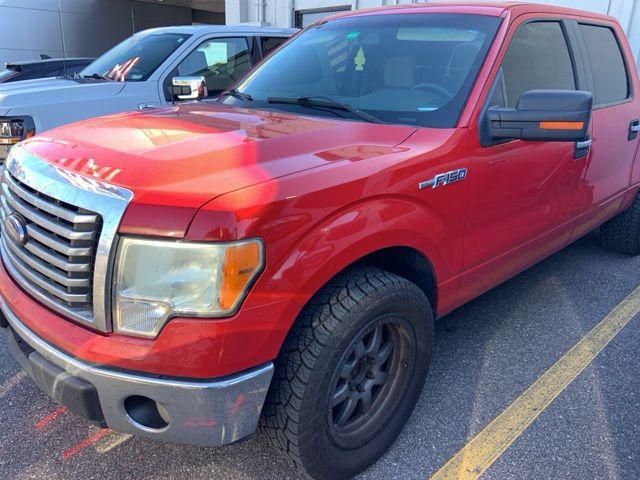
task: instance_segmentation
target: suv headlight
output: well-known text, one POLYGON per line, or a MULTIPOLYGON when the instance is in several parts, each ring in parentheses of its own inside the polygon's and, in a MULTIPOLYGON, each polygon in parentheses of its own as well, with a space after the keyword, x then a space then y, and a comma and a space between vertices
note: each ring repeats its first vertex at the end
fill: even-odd
POLYGON ((33 121, 30 117, 11 117, 7 118, 0 118, 0 165, 7 158, 10 148, 19 142, 35 135, 35 127, 33 121))
POLYGON ((251 284, 263 267, 264 261, 263 243, 256 239, 227 243, 198 243, 155 240, 126 237, 120 239, 114 276, 113 315, 114 331, 121 333, 154 338, 170 318, 176 316, 213 318, 231 315, 237 310, 251 284))

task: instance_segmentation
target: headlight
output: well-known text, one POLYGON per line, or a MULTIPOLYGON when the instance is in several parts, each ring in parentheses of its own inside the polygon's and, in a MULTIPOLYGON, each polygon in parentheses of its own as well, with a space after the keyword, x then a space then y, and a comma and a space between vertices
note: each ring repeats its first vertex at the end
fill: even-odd
POLYGON ((34 135, 35 135, 35 129, 33 121, 30 117, 21 117, 19 118, 0 118, 0 164, 5 160, 11 147, 21 141, 34 135))
POLYGON ((264 255, 262 241, 255 239, 223 244, 197 243, 142 239, 125 237, 120 240, 114 278, 113 319, 115 331, 138 336, 155 337, 167 321, 174 316, 199 317, 219 317, 234 314, 252 282, 263 267, 264 255))

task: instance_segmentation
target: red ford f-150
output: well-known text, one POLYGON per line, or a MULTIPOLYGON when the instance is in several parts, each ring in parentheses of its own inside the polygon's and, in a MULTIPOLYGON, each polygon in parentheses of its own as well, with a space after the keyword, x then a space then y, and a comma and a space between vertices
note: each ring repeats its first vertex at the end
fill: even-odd
POLYGON ((640 162, 637 158, 640 106, 638 77, 630 48, 618 23, 610 17, 549 6, 489 3, 412 5, 352 12, 319 22, 301 32, 217 101, 202 101, 141 113, 121 114, 69 125, 35 137, 12 149, 1 181, 0 303, 6 335, 16 357, 40 387, 71 410, 102 426, 159 440, 200 445, 225 445, 253 433, 259 424, 275 444, 315 478, 348 478, 372 463, 389 447, 407 420, 423 388, 433 350, 434 320, 599 227, 603 244, 631 255, 640 253, 640 162))

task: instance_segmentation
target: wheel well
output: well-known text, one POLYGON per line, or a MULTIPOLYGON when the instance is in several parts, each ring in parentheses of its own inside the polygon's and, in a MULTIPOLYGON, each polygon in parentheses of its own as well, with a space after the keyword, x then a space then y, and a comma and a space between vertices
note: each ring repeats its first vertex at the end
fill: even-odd
POLYGON ((379 268, 402 277, 417 285, 426 295, 434 312, 436 311, 437 293, 435 278, 432 266, 428 259, 421 252, 409 247, 390 247, 372 253, 358 260, 354 265, 366 265, 379 268))

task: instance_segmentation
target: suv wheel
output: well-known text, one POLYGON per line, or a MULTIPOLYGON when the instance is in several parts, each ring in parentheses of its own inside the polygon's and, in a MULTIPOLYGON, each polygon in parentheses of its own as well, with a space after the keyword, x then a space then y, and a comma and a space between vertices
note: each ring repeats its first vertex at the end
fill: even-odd
POLYGON ((264 406, 261 426, 273 443, 316 479, 338 479, 349 478, 373 463, 388 449, 405 424, 420 395, 428 370, 433 347, 433 314, 426 296, 416 285, 400 277, 376 268, 357 268, 339 275, 320 291, 301 312, 284 345, 276 364, 276 371, 264 406))

